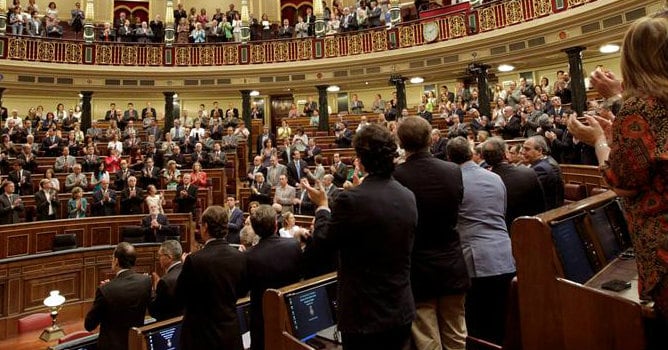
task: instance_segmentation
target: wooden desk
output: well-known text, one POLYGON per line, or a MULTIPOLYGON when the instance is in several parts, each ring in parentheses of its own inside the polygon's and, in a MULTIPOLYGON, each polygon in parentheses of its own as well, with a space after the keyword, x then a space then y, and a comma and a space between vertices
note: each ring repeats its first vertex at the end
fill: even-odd
MULTIPOLYGON (((0 341, 0 349, 23 350, 48 349, 47 348, 58 344, 57 340, 52 341, 47 343, 39 339, 42 329, 29 332, 4 340, 0 341)), ((63 322, 58 321, 57 324, 65 333, 67 335, 80 330, 84 330, 83 325, 83 320, 76 320, 63 322)))

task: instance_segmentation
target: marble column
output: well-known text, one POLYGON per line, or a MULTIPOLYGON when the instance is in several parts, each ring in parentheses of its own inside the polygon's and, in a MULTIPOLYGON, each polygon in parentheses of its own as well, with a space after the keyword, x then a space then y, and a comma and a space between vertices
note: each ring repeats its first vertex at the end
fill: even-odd
POLYGON ((318 131, 329 131, 329 114, 328 112, 327 89, 330 85, 317 85, 316 87, 318 91, 318 104, 319 118, 319 122, 318 131))
POLYGON ((572 99, 571 108, 573 110, 581 117, 586 109, 586 87, 584 81, 584 76, 582 58, 582 51, 586 49, 585 47, 577 46, 578 47, 573 47, 562 50, 567 54, 569 62, 570 86, 572 99))
POLYGON ((172 91, 163 92, 165 99, 164 122, 164 132, 166 133, 170 131, 174 124, 174 96, 176 93, 172 91))
POLYGON ((93 93, 92 91, 81 91, 82 98, 82 102, 81 111, 82 111, 81 118, 81 124, 80 128, 84 133, 91 127, 92 117, 92 112, 91 101, 93 93))
POLYGON ((390 83, 395 86, 397 99, 396 107, 397 109, 397 118, 401 117, 401 111, 405 108, 407 104, 406 99, 406 91, 405 84, 406 78, 400 75, 392 75, 390 78, 390 83))

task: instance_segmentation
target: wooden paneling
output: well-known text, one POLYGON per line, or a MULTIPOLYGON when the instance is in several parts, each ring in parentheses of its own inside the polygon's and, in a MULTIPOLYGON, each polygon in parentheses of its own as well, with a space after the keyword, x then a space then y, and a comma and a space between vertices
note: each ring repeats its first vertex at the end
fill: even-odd
MULTIPOLYGON (((97 247, 82 248, 53 253, 30 255, 19 258, 0 260, 0 339, 5 339, 16 335, 18 319, 30 313, 45 312, 46 308, 42 304, 49 291, 58 289, 67 300, 59 315, 59 322, 83 318, 94 298, 96 289, 100 281, 113 277, 111 269, 111 256, 115 246, 101 246, 97 247)), ((159 243, 136 244, 137 254, 136 271, 141 272, 157 271, 157 252, 159 243)))
MULTIPOLYGON (((76 232, 79 247, 87 247, 99 245, 116 245, 120 240, 119 227, 140 225, 143 215, 127 215, 125 216, 99 217, 35 222, 10 225, 4 225, 0 235, 0 247, 4 247, 0 252, 0 259, 17 257, 50 252, 53 244, 53 237, 57 234, 62 234, 70 232, 76 232)), ((184 246, 190 246, 191 234, 191 214, 177 214, 167 213, 171 225, 179 226, 181 231, 181 241, 184 246)))

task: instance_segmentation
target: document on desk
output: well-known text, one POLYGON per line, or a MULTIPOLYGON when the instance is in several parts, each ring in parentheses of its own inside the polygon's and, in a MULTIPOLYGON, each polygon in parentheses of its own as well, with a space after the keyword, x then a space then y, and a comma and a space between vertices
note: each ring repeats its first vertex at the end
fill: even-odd
POLYGON ((317 336, 326 339, 335 343, 341 344, 341 334, 338 330, 336 324, 327 328, 316 333, 317 336))

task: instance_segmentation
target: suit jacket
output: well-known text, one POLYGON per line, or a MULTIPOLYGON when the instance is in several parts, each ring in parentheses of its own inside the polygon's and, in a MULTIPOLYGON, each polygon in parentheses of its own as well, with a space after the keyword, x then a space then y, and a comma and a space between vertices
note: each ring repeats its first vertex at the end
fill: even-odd
POLYGON ((333 182, 336 187, 342 187, 347 178, 348 172, 347 166, 342 162, 341 162, 337 165, 335 165, 336 171, 332 174, 334 178, 333 182))
POLYGON ((148 108, 144 108, 142 109, 141 118, 144 119, 149 111, 152 113, 152 117, 154 118, 158 118, 157 117, 156 109, 152 107, 151 106, 150 111, 148 108))
POLYGON ((107 190, 109 193, 109 201, 103 201, 104 194, 102 188, 100 188, 93 193, 92 214, 92 216, 111 216, 116 215, 115 211, 116 199, 116 192, 110 188, 107 190))
POLYGON ((281 174, 287 175, 287 168, 286 166, 281 164, 277 164, 276 166, 270 166, 267 170, 267 180, 271 185, 272 186, 277 186, 278 182, 279 182, 279 178, 281 174))
POLYGON ((226 156, 226 152, 222 150, 221 149, 220 153, 216 156, 216 151, 213 151, 208 154, 209 158, 208 165, 213 168, 220 168, 225 167, 225 166, 227 162, 226 156))
POLYGON ((249 186, 250 186, 256 183, 255 182, 254 177, 255 173, 262 173, 264 177, 265 181, 267 178, 267 169, 265 166, 261 165, 257 168, 257 172, 255 165, 251 164, 248 168, 248 172, 254 176, 252 178, 248 177, 248 182, 249 186))
POLYGON ((305 148, 307 149, 303 152, 302 158, 306 161, 308 165, 315 165, 315 159, 314 161, 315 156, 321 154, 322 150, 319 146, 315 145, 312 149, 309 147, 305 148))
POLYGON ((174 201, 177 205, 178 213, 191 213, 195 215, 196 206, 197 198, 197 193, 198 189, 197 186, 190 184, 185 197, 181 195, 181 191, 185 189, 185 185, 179 185, 177 188, 177 192, 174 201))
POLYGON ((137 273, 132 270, 125 270, 109 282, 97 288, 95 299, 93 305, 86 316, 84 325, 86 330, 92 331, 100 324, 100 328, 97 348, 101 350, 111 350, 128 349, 128 332, 131 327, 139 327, 144 325, 144 318, 151 295, 151 280, 149 276, 137 273))
POLYGON ((272 204, 271 191, 271 186, 268 181, 264 181, 261 186, 258 186, 257 183, 255 185, 259 193, 258 194, 254 193, 251 194, 250 199, 252 201, 257 201, 261 204, 272 204))
POLYGON ((135 175, 133 171, 129 166, 125 172, 123 169, 120 169, 116 172, 115 177, 114 183, 115 189, 120 191, 126 187, 127 187, 127 180, 129 177, 135 175))
POLYGON ((13 193, 9 199, 5 193, 0 196, 0 225, 19 223, 18 211, 19 212, 24 210, 24 205, 21 201, 21 204, 13 208, 11 206, 13 201, 17 198, 19 198, 19 196, 13 193))
POLYGON ((416 300, 424 300, 451 294, 463 294, 469 286, 469 278, 462 252, 458 233, 456 229, 459 207, 463 197, 462 175, 458 166, 453 163, 443 161, 431 156, 428 152, 421 152, 409 156, 405 162, 397 167, 393 175, 396 180, 413 192, 416 198, 418 213, 418 225, 412 252, 411 269, 411 286, 416 300))
POLYGON ((178 278, 182 270, 183 264, 179 263, 168 269, 168 270, 160 279, 157 284, 155 292, 148 306, 149 314, 157 320, 159 321, 179 316, 183 314, 183 309, 176 297, 176 287, 178 278))
POLYGON ((177 299, 184 305, 184 317, 182 323, 180 342, 182 349, 216 349, 243 350, 236 310, 237 299, 244 296, 248 292, 247 281, 247 262, 245 254, 232 247, 223 239, 216 239, 209 242, 200 250, 187 256, 181 272, 178 278, 176 290, 177 299))
POLYGON ((149 172, 149 169, 145 167, 142 169, 141 174, 141 182, 143 187, 146 188, 151 184, 155 185, 157 187, 160 181, 160 173, 159 175, 160 169, 156 166, 154 165, 152 169, 149 172))
POLYGON ((307 169, 308 165, 305 161, 300 159, 299 164, 300 168, 298 173, 297 169, 297 165, 294 160, 287 165, 288 179, 288 183, 293 186, 301 180, 299 179, 306 177, 305 169, 307 169))
POLYGON ((51 137, 45 136, 42 142, 42 148, 45 152, 46 157, 47 156, 59 156, 61 151, 59 147, 49 148, 53 145, 59 145, 61 141, 61 139, 60 138, 56 136, 52 139, 51 137))
POLYGON ((564 184, 560 169, 558 165, 551 157, 546 157, 532 164, 531 167, 536 173, 543 189, 545 197, 546 209, 547 210, 558 208, 564 204, 564 184))
POLYGON ((544 193, 535 171, 525 167, 519 167, 513 166, 507 163, 502 163, 493 167, 492 171, 500 176, 506 187, 507 198, 506 217, 507 230, 510 232, 512 222, 517 217, 526 215, 531 216, 544 212, 546 207, 544 193))
POLYGON ((151 213, 143 218, 141 224, 145 231, 145 236, 146 240, 151 242, 156 240, 157 236, 164 235, 170 233, 169 228, 169 222, 167 217, 162 214, 158 214, 156 218, 157 222, 162 226, 160 229, 152 229, 151 227, 152 217, 151 213))
POLYGON ((143 213, 142 206, 144 199, 144 194, 142 188, 135 186, 135 191, 136 195, 134 197, 130 197, 130 191, 129 187, 127 187, 121 191, 121 199, 120 214, 132 215, 141 214, 143 213))
POLYGON ((240 231, 244 224, 244 218, 243 211, 236 207, 230 212, 230 217, 228 221, 228 234, 226 238, 229 243, 240 244, 240 231))
POLYGON ((24 183, 21 183, 21 179, 20 179, 18 171, 13 171, 8 174, 8 180, 12 181, 15 185, 16 190, 16 194, 23 196, 24 195, 29 195, 33 194, 33 187, 31 179, 31 172, 24 169, 22 175, 25 179, 24 183))
POLYGON ((440 137, 436 142, 431 145, 431 152, 434 157, 442 160, 446 160, 447 156, 446 149, 448 139, 444 137, 440 137))
POLYGON ((70 155, 66 156, 68 157, 62 156, 58 157, 55 162, 54 169, 55 171, 60 173, 65 172, 70 172, 71 168, 76 164, 76 158, 70 155))
POLYGON ((326 256, 332 251, 339 251, 338 285, 338 329, 343 332, 358 333, 382 332, 412 323, 415 315, 415 308, 410 285, 410 256, 418 221, 415 197, 412 192, 390 177, 386 178, 371 174, 358 186, 348 191, 341 192, 332 207, 331 213, 323 209, 317 211, 315 228, 308 257, 326 256))
POLYGON ((49 220, 49 206, 51 206, 54 215, 58 218, 58 211, 60 207, 58 198, 54 191, 51 196, 51 201, 48 203, 45 192, 42 189, 35 194, 35 197, 37 217, 38 221, 49 220))
POLYGON ((264 350, 264 325, 262 300, 265 290, 269 288, 279 288, 300 281, 301 251, 298 240, 283 238, 273 235, 262 239, 259 243, 248 250, 247 254, 248 270, 248 277, 250 289, 251 304, 250 309, 250 321, 251 341, 252 349, 264 350))

